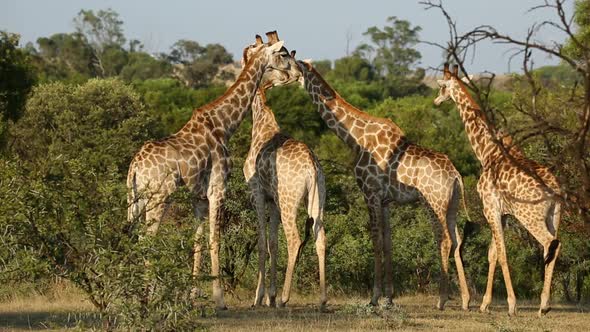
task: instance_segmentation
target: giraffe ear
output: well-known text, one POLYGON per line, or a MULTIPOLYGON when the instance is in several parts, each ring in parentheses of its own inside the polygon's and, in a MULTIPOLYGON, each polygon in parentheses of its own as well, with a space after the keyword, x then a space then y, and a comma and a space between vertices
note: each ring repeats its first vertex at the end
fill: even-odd
POLYGON ((301 60, 305 63, 311 65, 312 63, 312 59, 308 58, 308 59, 301 60))
POLYGON ((271 52, 278 52, 283 47, 284 41, 277 41, 277 42, 269 46, 271 52))
POLYGON ((437 85, 438 83, 439 87, 443 87, 446 86, 446 81, 444 80, 437 80, 437 85))

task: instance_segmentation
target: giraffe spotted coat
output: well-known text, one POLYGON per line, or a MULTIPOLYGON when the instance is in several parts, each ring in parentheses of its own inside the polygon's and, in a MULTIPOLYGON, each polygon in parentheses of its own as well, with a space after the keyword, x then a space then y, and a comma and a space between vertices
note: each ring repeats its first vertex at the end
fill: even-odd
POLYGON ((439 94, 435 101, 437 105, 449 99, 453 100, 459 110, 469 140, 476 155, 483 167, 483 171, 478 182, 477 189, 482 200, 484 213, 493 235, 488 254, 489 265, 486 292, 480 307, 480 311, 488 311, 488 307, 492 300, 493 281, 496 263, 500 263, 506 286, 509 314, 516 315, 516 300, 511 280, 503 234, 503 226, 506 215, 513 215, 535 238, 543 246, 545 261, 545 272, 539 317, 550 310, 549 302, 551 282, 554 267, 561 245, 556 236, 561 217, 560 188, 556 178, 548 168, 535 161, 526 158, 521 150, 514 145, 511 137, 497 133, 477 104, 471 97, 462 81, 458 77, 458 66, 452 74, 445 65, 443 79, 438 81, 440 87, 439 94))

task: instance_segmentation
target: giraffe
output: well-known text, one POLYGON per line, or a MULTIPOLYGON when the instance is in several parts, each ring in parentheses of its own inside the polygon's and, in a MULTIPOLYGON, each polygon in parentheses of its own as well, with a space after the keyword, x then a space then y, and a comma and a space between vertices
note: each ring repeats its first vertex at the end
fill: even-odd
POLYGON ((545 275, 540 308, 537 315, 542 316, 551 309, 549 303, 551 282, 554 267, 561 245, 556 236, 561 216, 561 204, 556 196, 562 194, 556 178, 547 167, 526 158, 521 150, 513 144, 511 137, 497 132, 468 92, 464 84, 458 77, 458 66, 454 66, 452 74, 445 63, 443 79, 437 81, 440 87, 439 94, 434 103, 438 105, 449 99, 453 100, 459 110, 467 135, 475 154, 481 163, 483 170, 477 185, 477 190, 482 200, 484 214, 491 229, 493 237, 488 253, 489 268, 486 291, 480 308, 481 312, 487 312, 492 299, 493 280, 496 264, 500 263, 506 287, 509 315, 516 315, 516 300, 511 281, 505 245, 503 237, 503 227, 507 215, 513 215, 534 237, 543 246, 545 262, 545 275), (502 150, 502 144, 508 145, 502 150), (539 178, 544 184, 540 183, 539 178))
POLYGON ((405 204, 421 199, 426 205, 431 216, 432 224, 442 261, 438 303, 436 307, 442 311, 449 296, 448 282, 449 256, 453 252, 458 273, 463 309, 468 310, 470 297, 464 272, 461 255, 462 240, 456 225, 460 200, 465 210, 463 182, 460 174, 446 155, 432 151, 409 142, 400 128, 390 120, 372 116, 355 108, 343 99, 321 76, 313 67, 309 61, 297 61, 303 74, 302 78, 304 87, 310 95, 320 115, 330 129, 353 150, 356 157, 354 172, 358 184, 362 192, 369 211, 371 236, 373 244, 374 260, 374 278, 373 293, 370 304, 377 305, 382 293, 383 274, 385 278, 384 291, 387 304, 391 304, 393 297, 391 227, 389 223, 389 207, 390 203, 405 204))
POLYGON ((214 101, 195 110, 190 119, 177 133, 158 141, 147 142, 135 155, 130 165, 127 179, 129 210, 128 219, 143 218, 148 224, 146 234, 152 236, 156 234, 161 219, 165 212, 167 197, 181 185, 187 186, 195 195, 194 212, 200 223, 195 235, 193 275, 198 275, 201 257, 201 236, 203 232, 203 219, 208 216, 210 229, 209 240, 209 248, 211 259, 211 274, 214 279, 212 296, 218 308, 225 309, 220 277, 219 250, 221 213, 226 191, 226 180, 229 172, 230 162, 227 143, 249 109, 263 75, 271 85, 284 85, 299 79, 301 75, 297 65, 283 46, 284 41, 279 41, 276 32, 268 32, 269 43, 264 44, 260 36, 256 35, 256 43, 247 47, 248 51, 251 55, 235 83, 221 96, 214 101))
POLYGON ((266 232, 266 210, 270 210, 270 232, 268 242, 270 254, 270 274, 269 305, 274 307, 276 303, 276 267, 278 248, 278 223, 282 222, 288 246, 288 264, 281 299, 278 303, 279 307, 284 307, 289 300, 292 278, 297 260, 309 234, 309 228, 313 225, 316 250, 319 266, 320 288, 320 309, 324 310, 326 303, 325 264, 326 237, 322 221, 325 198, 325 181, 321 166, 312 151, 303 143, 281 133, 272 111, 266 104, 265 89, 260 87, 252 104, 253 125, 251 146, 242 170, 252 192, 258 217, 258 248, 259 256, 257 288, 253 306, 261 305, 265 292, 265 266, 267 245, 266 232), (298 206, 303 198, 306 198, 308 216, 303 243, 300 238, 296 222, 298 206))

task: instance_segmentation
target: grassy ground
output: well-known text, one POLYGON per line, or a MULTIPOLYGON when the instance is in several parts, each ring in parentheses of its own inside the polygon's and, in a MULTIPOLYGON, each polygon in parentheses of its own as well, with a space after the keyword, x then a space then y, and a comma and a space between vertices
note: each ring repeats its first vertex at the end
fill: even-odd
MULTIPOLYGON (((537 304, 519 301, 518 317, 508 317, 506 304, 496 300, 491 314, 483 314, 476 311, 466 312, 461 311, 458 300, 449 302, 446 310, 441 312, 433 308, 437 298, 430 296, 407 296, 396 299, 396 305, 390 308, 373 308, 366 305, 369 299, 344 297, 329 300, 328 312, 320 313, 313 297, 294 297, 287 308, 273 309, 267 307, 251 309, 248 301, 228 298, 229 310, 218 312, 199 322, 209 331, 341 331, 388 330, 413 331, 504 331, 590 331, 590 307, 584 307, 556 304, 553 310, 545 317, 540 319, 536 317, 537 304)), ((0 330, 9 331, 50 330, 55 331, 76 329, 81 321, 87 325, 96 321, 97 315, 91 304, 84 300, 82 294, 74 290, 69 289, 44 296, 40 295, 14 299, 0 304, 0 330)))
POLYGON ((8 300, 0 303, 0 331, 27 331, 34 330, 57 331, 67 330, 79 325, 80 320, 85 322, 97 320, 98 316, 92 304, 84 298, 82 292, 66 283, 57 283, 50 291, 43 295, 39 294, 35 294, 27 296, 15 296, 8 300))

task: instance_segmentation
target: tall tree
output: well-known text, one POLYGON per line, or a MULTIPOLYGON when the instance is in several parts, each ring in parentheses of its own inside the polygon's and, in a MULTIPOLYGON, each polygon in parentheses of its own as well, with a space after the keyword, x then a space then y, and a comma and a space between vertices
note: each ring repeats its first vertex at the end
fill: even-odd
POLYGON ((76 18, 74 18, 74 24, 77 32, 85 36, 90 44, 98 51, 103 51, 106 46, 116 46, 123 47, 126 41, 123 30, 123 21, 119 18, 119 14, 110 8, 106 10, 99 10, 96 14, 91 10, 81 10, 76 18))
POLYGON ((119 14, 110 8, 106 10, 99 10, 96 14, 91 10, 81 10, 76 18, 74 18, 74 23, 77 33, 85 37, 88 43, 93 48, 94 62, 98 74, 103 77, 118 75, 121 70, 127 61, 126 57, 127 53, 123 47, 126 41, 123 30, 123 21, 119 18, 119 14))
POLYGON ((163 56, 174 65, 174 76, 182 82, 186 86, 195 88, 207 86, 218 72, 220 66, 231 63, 233 59, 232 55, 220 44, 210 44, 203 46, 195 41, 182 39, 178 41, 173 45, 170 53, 163 56))
POLYGON ((424 76, 424 70, 415 66, 421 58, 421 54, 414 47, 419 42, 418 35, 421 30, 419 26, 412 27, 408 21, 392 16, 386 20, 391 24, 385 26, 381 29, 375 26, 369 28, 363 35, 370 37, 370 43, 361 44, 356 49, 354 53, 371 63, 377 76, 381 79, 386 86, 386 93, 391 96, 400 96, 417 92, 424 91, 425 89, 421 82, 424 76))
POLYGON ((42 37, 37 40, 39 51, 33 51, 34 57, 34 62, 41 75, 41 80, 63 80, 84 81, 96 75, 96 71, 94 67, 94 52, 91 46, 87 42, 84 36, 78 33, 58 33, 48 37, 42 37))

